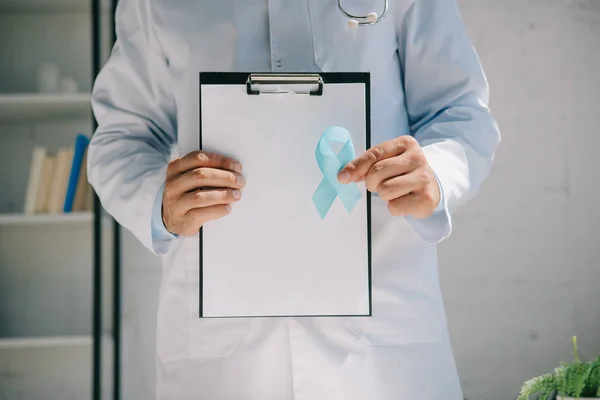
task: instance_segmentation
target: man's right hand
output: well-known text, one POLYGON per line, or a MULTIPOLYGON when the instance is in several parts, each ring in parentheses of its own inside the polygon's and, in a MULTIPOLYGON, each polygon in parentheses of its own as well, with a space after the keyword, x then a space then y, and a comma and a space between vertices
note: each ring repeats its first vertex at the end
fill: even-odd
POLYGON ((245 184, 245 179, 241 174, 242 166, 238 161, 213 153, 201 151, 195 151, 171 162, 168 166, 162 204, 162 219, 167 230, 172 233, 183 236, 195 235, 203 224, 208 221, 220 218, 230 213, 231 209, 231 203, 237 202, 241 197, 241 189, 245 184))

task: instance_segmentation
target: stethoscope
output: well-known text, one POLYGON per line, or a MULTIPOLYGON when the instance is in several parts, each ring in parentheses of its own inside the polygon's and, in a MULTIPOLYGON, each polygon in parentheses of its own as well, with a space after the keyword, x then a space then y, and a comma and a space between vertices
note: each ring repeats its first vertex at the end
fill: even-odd
POLYGON ((349 19, 348 26, 351 28, 355 28, 360 26, 364 26, 373 25, 381 21, 386 15, 388 11, 389 4, 389 0, 384 0, 384 8, 382 14, 378 16, 377 12, 372 12, 368 14, 363 16, 359 16, 353 15, 345 11, 343 4, 343 0, 338 0, 338 7, 341 13, 349 19))

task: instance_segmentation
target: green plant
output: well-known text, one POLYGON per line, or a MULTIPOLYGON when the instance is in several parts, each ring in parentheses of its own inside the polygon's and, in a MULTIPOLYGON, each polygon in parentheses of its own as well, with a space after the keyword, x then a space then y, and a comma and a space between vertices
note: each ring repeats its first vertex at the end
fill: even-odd
POLYGON ((600 398, 600 356, 595 361, 587 362, 583 362, 579 359, 577 343, 576 337, 573 337, 574 353, 573 351, 574 360, 569 363, 563 363, 551 373, 547 373, 524 382, 517 400, 529 400, 532 395, 539 394, 539 400, 549 400, 554 393, 558 393, 560 396, 578 399, 582 397, 596 397, 600 398))

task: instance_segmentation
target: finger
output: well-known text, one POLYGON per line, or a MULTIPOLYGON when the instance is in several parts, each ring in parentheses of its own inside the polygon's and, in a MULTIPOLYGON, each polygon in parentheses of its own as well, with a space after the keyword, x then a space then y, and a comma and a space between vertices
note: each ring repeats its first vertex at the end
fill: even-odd
POLYGON ((388 208, 391 214, 395 216, 405 216, 416 215, 420 214, 420 198, 417 193, 411 193, 406 195, 392 200, 388 202, 388 208))
POLYGON ((208 207, 191 209, 186 213, 184 217, 188 222, 191 226, 191 230, 196 233, 198 230, 205 222, 215 220, 223 217, 227 215, 231 212, 231 205, 227 204, 221 204, 208 207))
POLYGON ((401 137, 385 142, 371 148, 364 153, 347 164, 339 173, 338 178, 341 183, 348 183, 358 181, 364 175, 366 175, 370 168, 376 163, 388 158, 397 156, 418 145, 415 139, 410 136, 401 136, 401 137))
POLYGON ((216 205, 221 205, 233 203, 237 201, 241 198, 241 191, 236 189, 211 189, 209 190, 198 190, 184 194, 180 201, 180 206, 182 207, 182 211, 185 213, 194 208, 204 208, 216 205))
POLYGON ((383 160, 373 165, 366 175, 365 183, 368 190, 372 192, 378 192, 378 188, 381 183, 386 180, 398 176, 408 174, 425 165, 426 161, 425 157, 421 151, 409 150, 398 156, 383 160))
POLYGON ((419 191, 428 184, 429 178, 426 169, 419 169, 408 174, 399 176, 395 176, 380 183, 377 188, 376 191, 383 200, 388 201, 404 196, 412 192, 419 191))
POLYGON ((172 188, 168 188, 175 194, 180 196, 190 191, 205 187, 240 189, 245 186, 246 182, 243 176, 230 171, 223 170, 212 168, 203 167, 188 171, 181 175, 176 176, 171 182, 172 188))
POLYGON ((228 170, 238 173, 241 173, 242 167, 239 161, 214 153, 202 151, 195 151, 189 153, 183 157, 177 159, 170 163, 167 172, 167 179, 171 178, 172 176, 181 174, 187 171, 201 167, 207 167, 228 170))

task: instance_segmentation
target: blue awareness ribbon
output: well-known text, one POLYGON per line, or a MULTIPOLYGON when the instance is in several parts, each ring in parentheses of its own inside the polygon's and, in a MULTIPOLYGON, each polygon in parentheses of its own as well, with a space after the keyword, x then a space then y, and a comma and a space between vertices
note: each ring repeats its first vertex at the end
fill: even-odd
POLYGON ((312 199, 322 220, 325 217, 337 197, 339 197, 349 214, 358 202, 362 195, 359 188, 355 183, 343 184, 338 181, 338 174, 345 165, 355 158, 355 152, 349 131, 344 128, 336 126, 331 126, 324 131, 319 140, 316 150, 316 160, 318 165, 324 176, 319 185, 312 198, 312 199), (329 142, 336 142, 344 144, 338 155, 336 155, 329 142))

